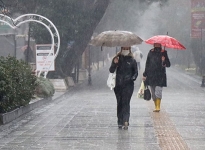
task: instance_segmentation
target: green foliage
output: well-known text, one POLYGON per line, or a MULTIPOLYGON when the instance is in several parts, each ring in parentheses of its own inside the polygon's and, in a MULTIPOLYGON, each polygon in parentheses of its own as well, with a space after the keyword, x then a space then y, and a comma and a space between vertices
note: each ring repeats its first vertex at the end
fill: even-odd
POLYGON ((18 107, 27 105, 33 97, 34 93, 35 93, 36 83, 36 78, 32 73, 31 67, 26 63, 21 60, 17 60, 16 58, 9 56, 7 57, 0 57, 0 113, 7 112, 12 110, 18 107))
POLYGON ((36 95, 41 98, 44 98, 53 96, 53 95, 55 92, 54 86, 53 85, 49 79, 41 77, 40 77, 38 78, 37 79, 37 83, 38 85, 36 89, 36 95))

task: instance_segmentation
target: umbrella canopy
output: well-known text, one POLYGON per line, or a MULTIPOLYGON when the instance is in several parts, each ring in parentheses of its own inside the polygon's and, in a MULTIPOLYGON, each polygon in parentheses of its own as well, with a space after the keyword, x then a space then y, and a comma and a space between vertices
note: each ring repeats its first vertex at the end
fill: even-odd
POLYGON ((135 34, 131 32, 127 31, 122 31, 116 30, 118 31, 105 31, 101 33, 92 39, 91 38, 90 45, 98 46, 115 47, 120 46, 129 47, 133 45, 141 44, 143 40, 135 34))
POLYGON ((179 41, 174 38, 167 35, 158 35, 154 36, 144 41, 148 44, 160 43, 162 46, 169 48, 178 49, 184 50, 186 49, 179 41))

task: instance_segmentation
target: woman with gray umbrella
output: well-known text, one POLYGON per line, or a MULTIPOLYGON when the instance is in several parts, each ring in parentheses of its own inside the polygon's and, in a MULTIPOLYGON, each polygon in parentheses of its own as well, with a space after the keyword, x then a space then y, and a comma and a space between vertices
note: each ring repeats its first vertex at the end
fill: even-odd
POLYGON ((121 51, 113 58, 111 65, 109 69, 110 73, 114 73, 116 70, 116 84, 114 90, 115 95, 117 100, 117 116, 118 120, 117 122, 120 129, 122 128, 126 130, 127 130, 129 125, 130 109, 130 101, 133 93, 134 87, 134 82, 136 79, 138 75, 138 69, 136 60, 135 60, 131 51, 131 47, 121 47, 121 51))

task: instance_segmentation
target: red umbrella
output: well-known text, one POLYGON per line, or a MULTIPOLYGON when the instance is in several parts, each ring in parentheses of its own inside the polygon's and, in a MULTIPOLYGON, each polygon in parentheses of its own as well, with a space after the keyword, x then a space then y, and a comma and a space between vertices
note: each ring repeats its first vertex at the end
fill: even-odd
POLYGON ((178 49, 184 50, 186 49, 179 41, 174 38, 167 35, 158 35, 154 36, 144 41, 148 44, 160 43, 162 46, 169 48, 178 49))

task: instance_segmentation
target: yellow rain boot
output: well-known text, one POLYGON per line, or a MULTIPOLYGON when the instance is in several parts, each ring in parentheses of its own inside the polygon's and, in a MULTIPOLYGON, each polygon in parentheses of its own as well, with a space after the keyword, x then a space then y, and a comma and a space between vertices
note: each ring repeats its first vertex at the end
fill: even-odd
POLYGON ((160 111, 160 107, 161 99, 159 98, 158 97, 155 101, 155 110, 152 112, 159 112, 160 111))
POLYGON ((154 101, 155 106, 155 110, 153 111, 154 113, 157 108, 156 100, 156 98, 154 101))

